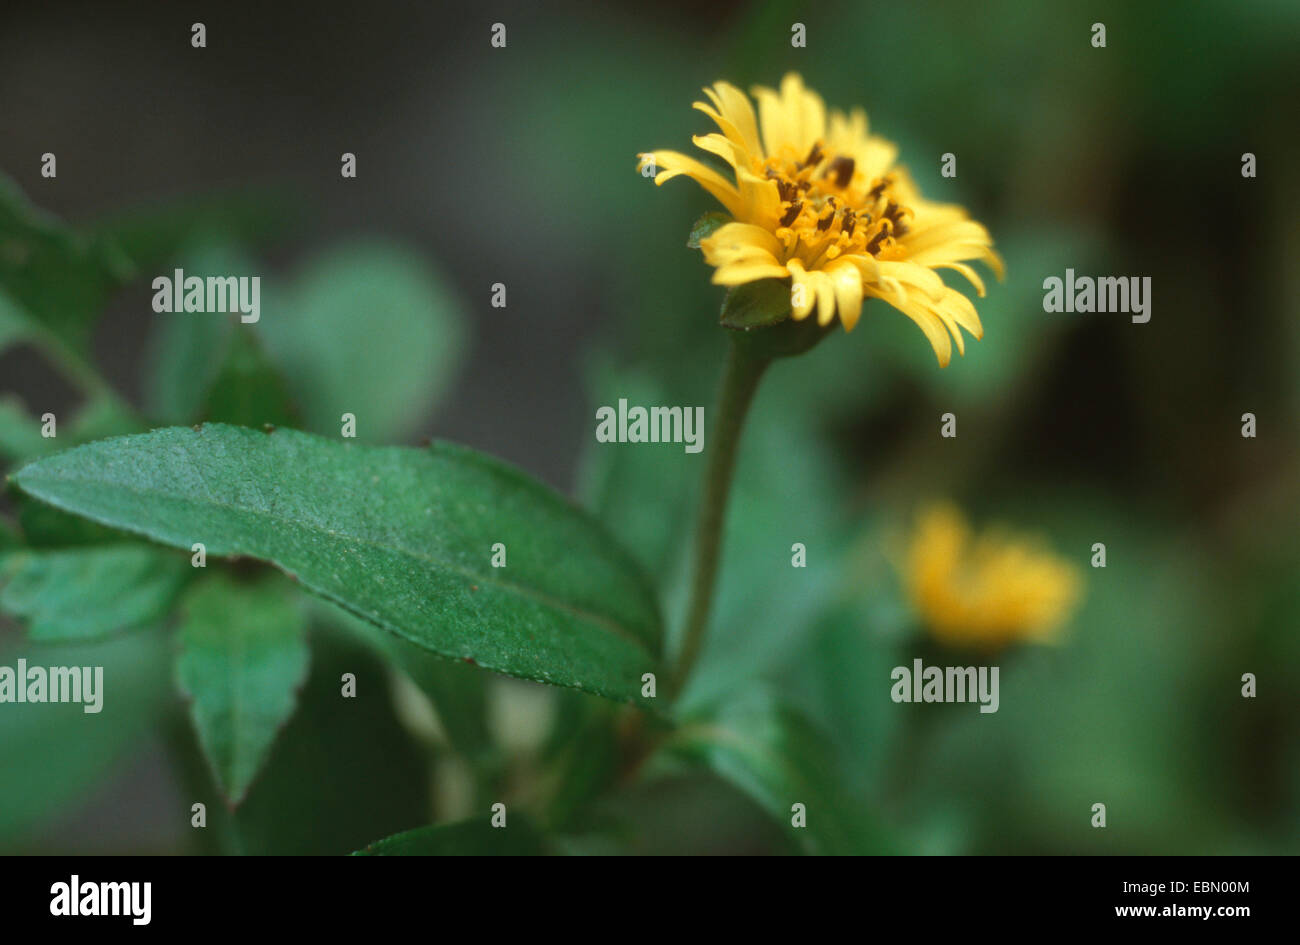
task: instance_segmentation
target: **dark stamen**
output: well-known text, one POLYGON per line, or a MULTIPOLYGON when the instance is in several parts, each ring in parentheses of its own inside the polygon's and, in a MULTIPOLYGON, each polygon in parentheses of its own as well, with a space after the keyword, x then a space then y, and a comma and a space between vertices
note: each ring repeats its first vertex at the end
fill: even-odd
POLYGON ((884 213, 885 218, 889 220, 892 225, 892 231, 895 236, 903 236, 908 230, 907 225, 903 222, 902 217, 904 210, 891 199, 888 203, 884 213))
POLYGON ((882 221, 882 225, 876 234, 866 246, 865 251, 869 254, 875 256, 884 240, 889 236, 890 226, 889 221, 882 221))
POLYGON ((820 162, 822 158, 821 146, 820 142, 815 142, 812 147, 807 157, 802 163, 801 167, 814 166, 820 162))
POLYGON ((779 225, 783 227, 788 227, 797 219, 802 209, 803 205, 802 201, 794 202, 781 219, 779 225))
POLYGON ((823 177, 829 177, 834 173, 836 186, 840 188, 847 187, 852 178, 855 167, 854 158, 841 155, 833 159, 823 173, 823 177))

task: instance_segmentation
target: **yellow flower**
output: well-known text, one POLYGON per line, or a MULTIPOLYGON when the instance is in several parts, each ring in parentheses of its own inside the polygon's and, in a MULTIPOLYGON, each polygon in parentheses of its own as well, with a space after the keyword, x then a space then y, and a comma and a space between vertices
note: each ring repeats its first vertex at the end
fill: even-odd
POLYGON ((960 510, 949 504, 934 504, 921 512, 904 561, 904 577, 911 602, 934 636, 943 643, 991 648, 1017 641, 1050 642, 1079 599, 1083 583, 1079 569, 1027 537, 990 531, 974 537, 960 510))
POLYGON ((805 88, 799 74, 789 73, 779 89, 754 88, 758 117, 746 95, 725 81, 703 90, 710 101, 694 103, 722 132, 693 137, 694 144, 731 165, 731 179, 702 162, 673 150, 639 154, 639 168, 654 167, 656 185, 683 174, 694 179, 723 205, 733 219, 700 242, 707 263, 716 268, 712 282, 729 287, 767 278, 790 278, 793 317, 804 320, 815 308, 820 325, 829 325, 836 315, 847 331, 858 322, 864 297, 884 299, 910 317, 926 334, 942 367, 951 359, 950 333, 964 354, 963 327, 978 339, 983 329, 972 301, 944 284, 934 270, 947 267, 964 275, 982 298, 984 283, 966 261, 983 260, 1001 277, 1003 268, 988 231, 957 206, 925 201, 903 168, 894 165, 897 149, 891 142, 868 134, 866 114, 859 108, 845 114, 827 109, 819 95, 805 88))

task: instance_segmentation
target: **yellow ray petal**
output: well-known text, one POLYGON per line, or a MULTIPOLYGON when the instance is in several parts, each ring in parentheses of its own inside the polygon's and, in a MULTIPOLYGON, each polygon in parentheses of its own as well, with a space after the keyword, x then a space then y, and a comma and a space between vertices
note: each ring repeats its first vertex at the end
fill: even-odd
POLYGON ((936 305, 936 309, 942 309, 950 314, 953 321, 968 331, 977 339, 981 339, 983 335, 983 327, 973 303, 963 293, 951 288, 946 288, 943 298, 936 305))
POLYGON ((837 260, 826 267, 825 271, 833 284, 839 318, 846 331, 851 331, 859 321, 863 297, 863 282, 861 273, 858 267, 848 260, 837 260))
POLYGON ((787 267, 777 264, 750 261, 729 264, 716 268, 711 280, 715 285, 733 286, 770 278, 786 278, 789 274, 787 267))
POLYGON ((909 259, 905 261, 895 261, 881 260, 877 261, 879 274, 883 277, 891 278, 905 285, 914 287, 932 299, 940 299, 947 288, 940 277, 931 269, 916 264, 909 259))
POLYGON ((723 259, 728 258, 725 254, 749 247, 758 249, 773 257, 778 257, 782 249, 781 244, 770 231, 760 226, 739 222, 726 223, 701 241, 701 249, 705 252, 706 260, 714 256, 723 259))
POLYGON ((940 319, 931 312, 925 302, 923 296, 910 297, 900 300, 888 297, 877 291, 871 285, 864 288, 869 296, 883 298, 914 321, 921 329, 931 344, 941 369, 949 364, 951 357, 951 340, 940 319))
POLYGON ((825 138, 826 130, 826 108, 821 96, 805 87, 800 76, 796 73, 790 72, 782 79, 781 94, 788 114, 792 116, 791 120, 795 134, 794 144, 797 150, 808 151, 814 143, 825 138))
POLYGON ((792 315, 797 320, 801 320, 807 317, 812 311, 817 301, 816 285, 811 273, 807 272, 801 262, 797 259, 791 259, 785 264, 792 281, 791 287, 792 315))
POLYGON ((792 72, 783 77, 779 91, 760 86, 750 90, 759 104, 759 123, 766 152, 770 155, 788 147, 802 155, 807 153, 814 141, 824 137, 826 129, 826 112, 824 103, 820 96, 806 88, 799 74, 792 72))
POLYGON ((834 282, 824 271, 815 271, 808 274, 816 294, 817 302, 817 316, 818 324, 823 327, 828 325, 835 319, 836 301, 834 282))
POLYGON ((692 142, 696 147, 720 157, 735 169, 742 168, 748 168, 750 164, 748 156, 740 147, 723 135, 716 133, 711 133, 706 135, 692 137, 692 142))
POLYGON ((960 262, 948 262, 935 265, 934 268, 944 268, 953 270, 958 272, 966 278, 972 285, 975 289, 979 297, 985 297, 985 286, 981 278, 972 267, 960 262))
POLYGON ((740 89, 723 80, 703 90, 715 107, 719 117, 734 129, 737 136, 736 143, 751 154, 762 158, 762 152, 754 110, 749 100, 740 89))
POLYGON ((732 214, 739 220, 759 225, 774 231, 782 213, 779 192, 775 182, 758 176, 747 170, 737 170, 737 180, 741 206, 740 212, 732 214))
POLYGON ((661 150, 638 155, 641 162, 639 166, 644 167, 647 160, 652 160, 658 170, 655 179, 656 185, 660 185, 677 176, 684 175, 695 180, 735 217, 742 210, 742 201, 736 187, 722 177, 720 173, 695 159, 675 151, 661 150))

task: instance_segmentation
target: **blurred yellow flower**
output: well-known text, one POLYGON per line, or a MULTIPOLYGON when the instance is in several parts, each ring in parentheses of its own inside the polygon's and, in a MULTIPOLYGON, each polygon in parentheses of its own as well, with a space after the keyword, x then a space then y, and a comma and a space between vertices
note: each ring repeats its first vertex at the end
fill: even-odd
POLYGON ((963 328, 979 339, 984 331, 973 303, 961 293, 946 286, 934 270, 947 267, 964 275, 982 298, 985 285, 966 260, 983 260, 1001 277, 1003 268, 988 231, 957 206, 925 201, 905 171, 896 165, 897 146, 869 133, 864 111, 828 112, 821 97, 804 86, 799 74, 789 73, 778 90, 756 87, 757 119, 749 99, 737 88, 723 81, 703 90, 710 101, 694 103, 722 132, 693 137, 694 144, 731 165, 732 179, 698 160, 675 151, 662 150, 638 154, 641 169, 653 168, 657 185, 682 174, 694 179, 723 205, 733 219, 700 242, 707 263, 716 268, 712 282, 729 287, 767 278, 791 279, 793 317, 804 320, 816 307, 818 323, 828 326, 837 314, 846 331, 856 325, 864 298, 882 298, 911 318, 927 336, 942 367, 950 362, 951 336, 964 354, 963 328))
POLYGON ((1082 571, 1028 536, 990 530, 974 536, 963 515, 953 504, 934 504, 921 511, 903 562, 904 579, 911 602, 935 638, 946 644, 993 648, 1017 641, 1052 642, 1059 627, 1072 612, 1082 592, 1082 571))

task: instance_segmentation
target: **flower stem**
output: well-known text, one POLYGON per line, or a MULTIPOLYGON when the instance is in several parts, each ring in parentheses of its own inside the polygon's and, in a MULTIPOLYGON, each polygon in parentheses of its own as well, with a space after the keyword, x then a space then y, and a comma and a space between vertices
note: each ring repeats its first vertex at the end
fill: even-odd
POLYGON ((740 436, 748 409, 770 359, 741 344, 733 343, 730 348, 714 418, 696 528, 693 582, 682 642, 672 680, 672 691, 676 693, 681 691, 698 657, 706 634, 718 568, 722 531, 740 436))

